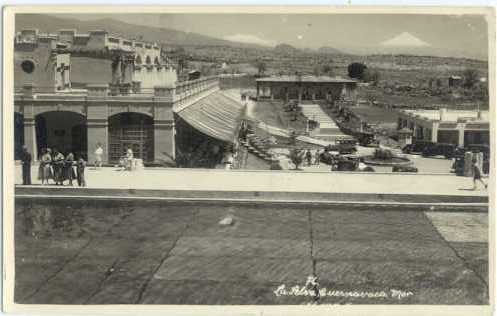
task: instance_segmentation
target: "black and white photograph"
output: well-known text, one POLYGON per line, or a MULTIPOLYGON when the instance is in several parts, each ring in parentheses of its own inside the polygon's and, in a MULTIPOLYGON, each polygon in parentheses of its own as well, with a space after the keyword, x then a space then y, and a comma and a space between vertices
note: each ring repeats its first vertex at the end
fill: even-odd
POLYGON ((7 301, 13 311, 17 307, 66 305, 283 306, 313 305, 319 306, 430 305, 481 307, 479 315, 489 315, 493 301, 493 216, 495 164, 495 11, 489 8, 368 10, 284 8, 203 8, 142 10, 138 8, 87 7, 55 7, 11 8, 5 12, 4 52, 10 56, 4 59, 4 183, 11 185, 4 193, 4 240, 7 301))

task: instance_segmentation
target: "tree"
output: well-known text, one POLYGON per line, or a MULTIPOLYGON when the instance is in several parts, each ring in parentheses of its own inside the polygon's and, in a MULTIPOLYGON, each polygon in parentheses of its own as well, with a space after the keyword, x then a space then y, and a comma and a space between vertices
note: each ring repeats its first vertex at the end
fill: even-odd
POLYGON ((374 85, 376 85, 378 83, 380 76, 378 70, 374 69, 370 69, 366 68, 363 73, 362 80, 366 82, 370 82, 374 85))
POLYGON ((264 75, 264 74, 267 69, 266 63, 264 61, 260 60, 258 62, 257 60, 256 67, 258 71, 258 73, 260 76, 264 75))
POLYGON ((472 68, 468 68, 464 70, 463 75, 464 79, 463 86, 466 88, 473 88, 478 81, 479 79, 479 75, 477 70, 472 68))
POLYGON ((350 78, 359 79, 363 79, 364 72, 367 67, 365 64, 356 62, 354 63, 349 64, 348 69, 348 74, 350 78))
POLYGON ((295 166, 295 170, 299 170, 299 167, 302 163, 304 159, 304 151, 300 149, 296 148, 295 148, 290 151, 290 155, 289 157, 292 162, 295 166))
POLYGON ((322 68, 322 73, 326 75, 331 76, 333 75, 333 69, 331 65, 324 65, 322 68))
POLYGON ((302 80, 303 76, 302 72, 298 71, 295 71, 295 73, 296 79, 299 85, 300 85, 300 84, 302 80))
POLYGON ((316 65, 313 69, 313 75, 319 77, 321 75, 321 71, 320 67, 316 65))

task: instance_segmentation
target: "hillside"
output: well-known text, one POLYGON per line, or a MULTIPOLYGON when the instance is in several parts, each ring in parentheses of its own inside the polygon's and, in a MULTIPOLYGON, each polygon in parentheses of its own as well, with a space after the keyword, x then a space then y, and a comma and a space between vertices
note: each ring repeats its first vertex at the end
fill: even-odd
POLYGON ((325 46, 317 49, 317 52, 321 54, 326 54, 337 55, 342 54, 344 53, 335 48, 329 46, 325 46))
POLYGON ((282 43, 283 44, 279 44, 274 47, 274 52, 278 54, 288 55, 298 53, 299 51, 300 50, 288 44, 282 43))
POLYGON ((23 29, 36 28, 43 32, 55 32, 60 29, 76 29, 80 32, 86 32, 97 29, 103 29, 114 35, 134 39, 140 38, 146 41, 158 42, 162 44, 178 46, 221 46, 242 47, 259 48, 259 45, 234 42, 193 33, 164 28, 149 27, 140 25, 129 24, 124 22, 108 18, 95 20, 83 21, 75 19, 70 19, 54 17, 49 15, 35 14, 17 14, 15 24, 16 31, 23 29))

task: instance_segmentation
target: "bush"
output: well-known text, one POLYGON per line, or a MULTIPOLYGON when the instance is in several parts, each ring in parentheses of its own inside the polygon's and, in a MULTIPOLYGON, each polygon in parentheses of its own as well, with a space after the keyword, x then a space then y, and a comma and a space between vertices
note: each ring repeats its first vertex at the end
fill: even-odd
POLYGON ((463 85, 464 87, 468 89, 473 88, 478 81, 479 80, 478 76, 479 77, 478 71, 476 69, 468 68, 464 70, 463 75, 464 80, 463 85))
POLYGON ((289 157, 292 162, 295 166, 295 170, 298 170, 304 159, 304 151, 301 149, 295 148, 290 151, 290 155, 289 157))
POLYGON ((374 153, 373 157, 376 159, 381 160, 391 160, 394 156, 394 155, 391 150, 388 149, 378 148, 374 151, 374 153))
POLYGON ((368 67, 364 64, 355 62, 357 63, 353 63, 349 64, 348 69, 348 74, 350 78, 359 79, 363 80, 364 73, 367 68, 368 67))

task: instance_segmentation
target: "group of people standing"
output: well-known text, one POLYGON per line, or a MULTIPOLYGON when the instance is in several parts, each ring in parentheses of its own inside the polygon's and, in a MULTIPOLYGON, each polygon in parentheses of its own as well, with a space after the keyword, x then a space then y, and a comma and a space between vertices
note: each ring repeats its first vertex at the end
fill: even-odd
MULTIPOLYGON (((72 186, 75 179, 77 182, 78 186, 85 187, 86 185, 85 174, 86 162, 81 156, 76 161, 74 154, 70 152, 65 156, 56 149, 44 148, 39 162, 38 175, 38 180, 41 180, 41 184, 49 184, 49 180, 52 179, 55 183, 55 185, 64 185, 64 181, 68 181, 68 184, 72 186)), ((32 155, 24 145, 21 157, 23 185, 32 185, 31 176, 32 155)), ((101 168, 102 164, 103 148, 99 142, 95 151, 95 169, 101 168)))
POLYGON ((321 154, 319 150, 316 150, 313 156, 312 152, 308 148, 305 154, 305 158, 307 163, 307 167, 308 166, 314 165, 312 164, 319 165, 320 163, 320 156, 321 154))
POLYGON ((64 181, 69 181, 69 185, 73 186, 73 180, 77 179, 78 186, 86 186, 85 175, 86 161, 81 157, 76 161, 73 153, 69 153, 64 158, 64 155, 56 149, 45 148, 43 149, 39 167, 38 178, 42 184, 49 184, 49 179, 53 179, 56 185, 64 185, 64 181))

